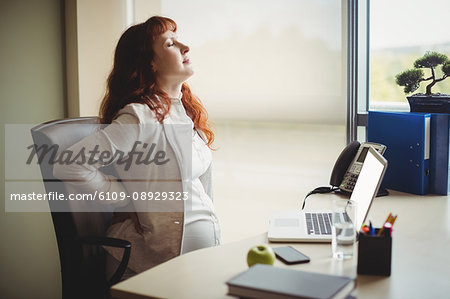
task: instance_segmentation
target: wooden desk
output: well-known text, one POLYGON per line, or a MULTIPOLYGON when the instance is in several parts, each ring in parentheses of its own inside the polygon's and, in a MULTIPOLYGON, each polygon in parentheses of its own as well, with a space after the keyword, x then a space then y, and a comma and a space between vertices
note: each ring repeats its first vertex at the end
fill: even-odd
MULTIPOLYGON (((450 298, 450 196, 418 196, 392 191, 390 196, 375 199, 368 217, 376 226, 381 225, 389 212, 399 215, 394 227, 392 261, 392 272, 390 277, 358 275, 357 280, 357 288, 354 294, 359 298, 450 298)), ((225 281, 248 268, 246 264, 246 255, 249 248, 262 243, 267 243, 267 233, 243 240, 215 247, 198 250, 178 257, 135 276, 112 287, 111 292, 114 298, 228 298, 225 281)), ((277 260, 274 266, 331 274, 356 276, 356 258, 348 261, 336 261, 331 258, 331 244, 292 243, 292 245, 310 257, 311 263, 291 266, 287 266, 277 260)), ((309 199, 307 206, 325 207, 331 202, 330 197, 337 195, 318 195, 309 199)), ((285 243, 269 243, 274 247, 287 245, 285 243)))

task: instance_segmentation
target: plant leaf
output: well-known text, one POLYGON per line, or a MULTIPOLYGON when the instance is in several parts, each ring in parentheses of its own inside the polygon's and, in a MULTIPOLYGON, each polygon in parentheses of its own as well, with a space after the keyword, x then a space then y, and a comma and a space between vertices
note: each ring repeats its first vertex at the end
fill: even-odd
POLYGON ((422 70, 420 69, 411 69, 403 72, 397 75, 396 76, 396 83, 401 86, 404 86, 404 91, 405 93, 409 93, 413 92, 419 88, 421 80, 423 79, 424 74, 422 70))
POLYGON ((414 67, 417 68, 433 68, 448 61, 448 57, 444 54, 443 54, 436 52, 428 52, 422 57, 417 59, 414 63, 414 67))

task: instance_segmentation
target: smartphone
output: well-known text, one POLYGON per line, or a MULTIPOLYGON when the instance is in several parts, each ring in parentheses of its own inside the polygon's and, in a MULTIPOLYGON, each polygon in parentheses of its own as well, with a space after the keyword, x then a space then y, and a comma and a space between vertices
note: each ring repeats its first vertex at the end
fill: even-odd
POLYGON ((273 248, 274 251, 277 257, 282 261, 287 264, 293 264, 306 263, 310 261, 310 258, 299 251, 290 246, 282 246, 284 247, 279 247, 273 248))

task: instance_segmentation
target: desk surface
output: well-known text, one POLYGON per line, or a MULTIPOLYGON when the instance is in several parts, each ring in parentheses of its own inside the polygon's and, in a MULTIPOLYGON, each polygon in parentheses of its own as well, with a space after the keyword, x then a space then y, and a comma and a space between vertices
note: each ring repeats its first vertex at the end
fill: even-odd
MULTIPOLYGON (((393 231, 392 271, 390 277, 358 275, 356 294, 358 298, 448 298, 450 290, 450 196, 418 196, 392 191, 390 196, 375 199, 367 217, 377 226, 381 225, 389 212, 399 215, 393 231)), ((267 242, 267 233, 250 238, 220 246, 197 250, 175 258, 135 276, 112 287, 111 292, 114 298, 228 298, 225 281, 249 268, 246 263, 246 254, 250 247, 267 242)), ((336 261, 331 258, 331 244, 291 243, 269 243, 273 247, 291 245, 311 257, 311 263, 288 266, 276 260, 274 266, 307 271, 340 275, 356 276, 356 259, 345 261, 336 261)), ((332 195, 317 195, 308 199, 308 205, 314 208, 329 208, 332 195)))

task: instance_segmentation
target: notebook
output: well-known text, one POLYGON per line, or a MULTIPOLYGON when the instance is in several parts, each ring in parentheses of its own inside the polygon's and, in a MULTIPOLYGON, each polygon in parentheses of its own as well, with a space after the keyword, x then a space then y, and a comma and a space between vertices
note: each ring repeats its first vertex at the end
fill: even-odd
POLYGON ((228 289, 228 295, 230 295, 247 298, 269 299, 294 298, 319 298, 323 299, 332 298, 346 298, 351 292, 355 286, 354 280, 348 277, 322 274, 301 271, 275 267, 270 265, 260 264, 256 264, 244 272, 227 281, 228 289))
MULTIPOLYGON (((269 223, 268 240, 272 242, 331 242, 331 211, 313 211, 289 210, 287 211, 278 211, 271 213, 269 223)), ((376 195, 380 186, 387 167, 387 162, 385 158, 371 147, 368 152, 359 176, 350 199, 358 203, 356 222, 356 227, 360 227, 364 222, 370 208, 373 199, 376 195)))

